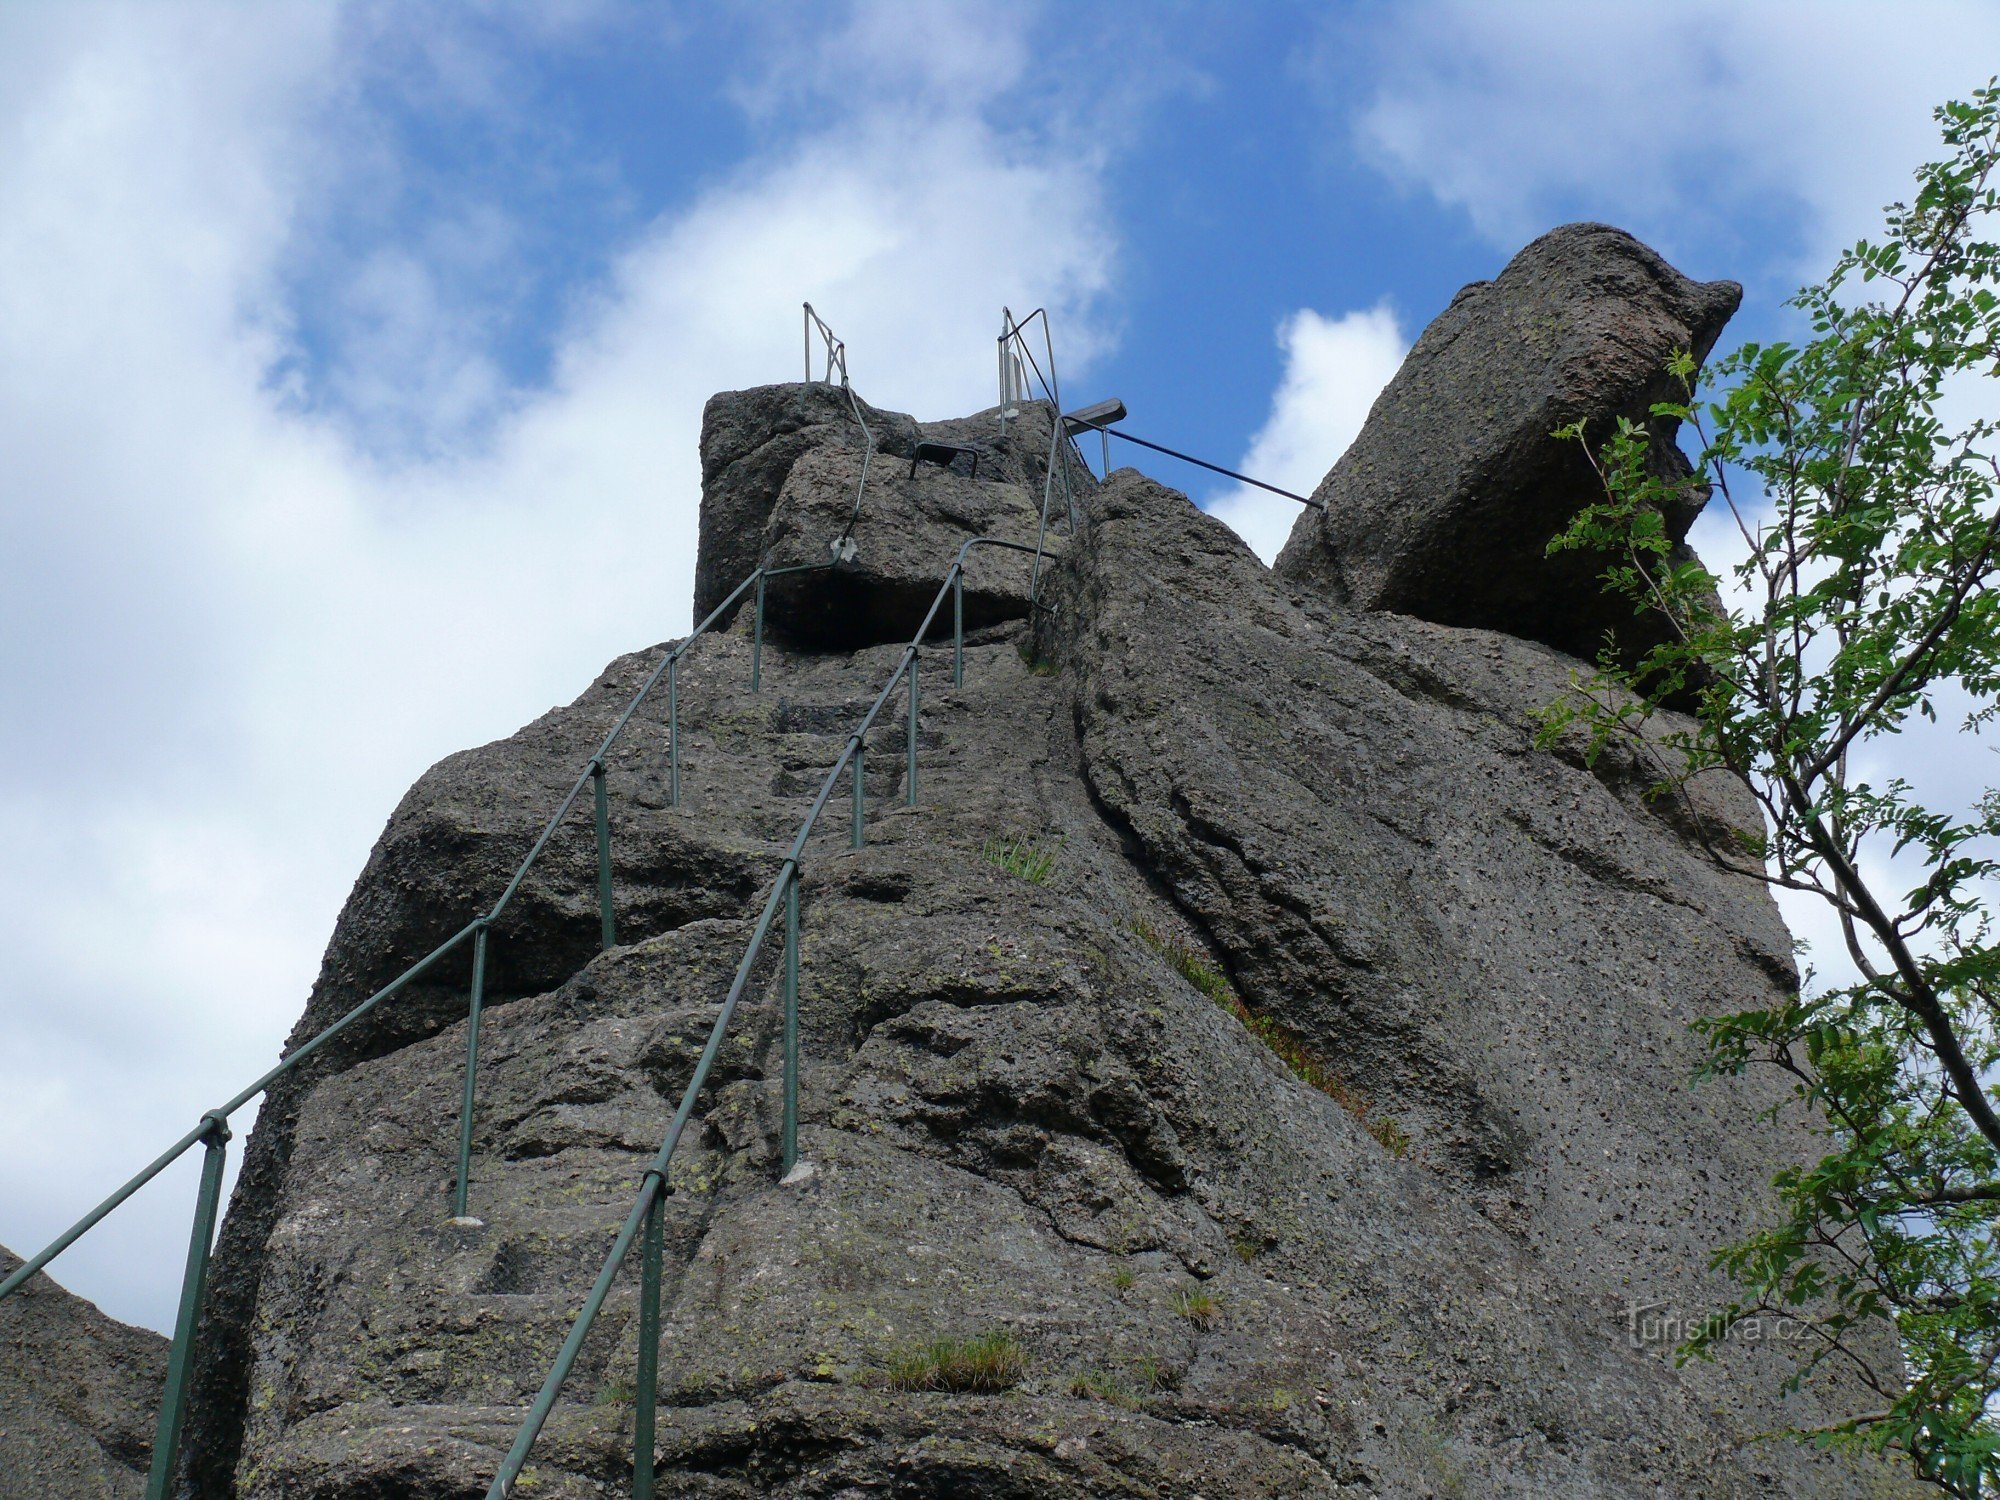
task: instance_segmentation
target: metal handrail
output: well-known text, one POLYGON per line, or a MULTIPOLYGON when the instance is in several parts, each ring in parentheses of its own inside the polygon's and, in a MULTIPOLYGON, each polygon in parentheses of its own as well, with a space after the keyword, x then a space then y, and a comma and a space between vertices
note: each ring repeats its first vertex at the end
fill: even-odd
MULTIPOLYGON (((667 650, 601 741, 491 908, 288 1054, 222 1106, 204 1113, 195 1127, 0 1283, 0 1300, 12 1294, 199 1142, 204 1158, 147 1488, 147 1500, 165 1500, 185 1419, 195 1329, 204 1300, 226 1160, 230 1116, 472 939, 473 947, 465 1071, 453 1196, 454 1218, 467 1217, 481 1024, 490 933, 588 784, 592 786, 601 943, 615 947, 616 929, 607 781, 609 753, 664 675, 667 680, 669 805, 681 805, 678 705, 680 659, 755 585, 750 690, 759 692, 767 582, 773 577, 830 568, 853 557, 851 535, 860 513, 876 440, 848 379, 844 344, 806 303, 807 377, 811 378, 811 340, 815 328, 826 342, 827 381, 836 369, 866 446, 853 508, 826 561, 775 568, 760 565, 706 615, 685 640, 667 650)), ((852 768, 852 845, 864 844, 863 739, 898 683, 908 683, 907 801, 917 800, 918 649, 950 590, 954 598, 953 684, 963 681, 963 580, 966 555, 979 545, 1033 553, 1038 585, 1058 446, 1065 441, 1054 385, 1044 380, 1053 405, 1050 462, 1036 546, 979 536, 963 544, 903 660, 837 759, 780 871, 728 1000, 640 1197, 588 1310, 591 1318, 631 1240, 637 1216, 651 1206, 655 1220, 667 1165, 782 896, 787 908, 784 1166, 789 1171, 797 1156, 797 952, 799 855, 842 770, 852 768)), ((653 1325, 657 1330, 658 1224, 647 1249, 653 1325)), ((575 1353, 568 1344, 548 1395, 550 1405, 575 1353)), ((1065 498, 1070 494, 1067 455, 1063 455, 1065 498)), ((652 1494, 648 1464, 645 1495, 652 1494)))
POLYGON ((1155 442, 1133 435, 1107 423, 1084 422, 1079 425, 1085 430, 1095 430, 1107 437, 1113 437, 1169 456, 1295 501, 1309 508, 1324 511, 1324 503, 1155 442))
POLYGON ((684 641, 669 649, 621 713, 539 835, 493 906, 279 1061, 224 1104, 203 1114, 197 1125, 0 1283, 0 1299, 5 1299, 195 1145, 203 1144, 205 1155, 147 1491, 148 1500, 164 1500, 184 1419, 194 1331, 205 1290, 228 1140, 230 1116, 472 938, 474 949, 468 1012, 468 1046, 453 1199, 454 1217, 464 1218, 468 1205, 471 1132, 475 1106, 479 1039, 489 934, 587 785, 593 785, 601 940, 606 949, 616 942, 606 777, 607 755, 664 674, 669 682, 670 802, 679 805, 678 664, 686 653, 754 583, 758 594, 752 658, 752 689, 759 685, 765 581, 773 576, 832 567, 832 561, 772 569, 760 566, 707 615, 684 641))
POLYGON ((852 532, 858 520, 870 468, 879 445, 850 383, 844 344, 807 301, 803 305, 805 336, 805 371, 807 384, 812 382, 812 339, 815 331, 824 339, 826 351, 824 383, 832 384, 833 371, 838 370, 840 388, 848 397, 850 408, 864 435, 865 445, 863 462, 852 508, 840 534, 830 544, 830 558, 835 562, 851 560, 854 554, 851 544, 852 532))
POLYGON ((851 781, 852 847, 865 844, 863 747, 865 736, 901 682, 908 686, 906 803, 916 805, 918 653, 949 592, 954 598, 954 684, 963 683, 963 580, 966 556, 977 546, 1029 552, 1028 544, 978 536, 962 544, 928 611, 896 667, 829 770, 777 874, 709 1036, 653 1162, 642 1176, 639 1192, 592 1287, 488 1491, 488 1500, 505 1500, 513 1488, 636 1238, 644 1232, 634 1442, 634 1500, 654 1500, 653 1441, 656 1394, 664 1199, 669 1165, 782 903, 785 915, 783 1123, 781 1133, 781 1168, 787 1176, 795 1165, 798 1115, 797 1011, 801 859, 808 839, 845 770, 851 781))
POLYGON ((1039 577, 1042 566, 1056 468, 1059 460, 1070 536, 1075 534, 1077 524, 1059 387, 1053 351, 1051 324, 1044 306, 1017 322, 1009 309, 1003 306, 1003 327, 999 339, 1001 382, 1001 422, 1003 434, 1011 395, 1015 400, 1026 392, 1020 376, 1020 359, 1024 355, 1051 407, 1051 435, 1048 461, 1045 465, 1045 489, 1039 517, 1030 595, 1031 611, 1039 607, 1039 577), (1026 338, 1026 329, 1040 319, 1050 370, 1045 378, 1026 338))
POLYGON ((844 343, 815 311, 809 301, 802 305, 804 309, 805 383, 813 383, 812 342, 815 331, 819 334, 825 346, 825 372, 821 378, 824 383, 831 383, 834 370, 839 369, 842 387, 849 386, 844 343))

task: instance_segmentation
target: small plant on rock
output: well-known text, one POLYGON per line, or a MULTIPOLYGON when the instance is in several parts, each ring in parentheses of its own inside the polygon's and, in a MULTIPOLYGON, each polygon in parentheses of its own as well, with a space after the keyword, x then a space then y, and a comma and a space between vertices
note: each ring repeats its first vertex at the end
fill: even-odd
POLYGON ((1135 1382, 1139 1389, 1148 1394, 1160 1394, 1179 1390, 1183 1381, 1183 1371, 1154 1356, 1142 1356, 1133 1363, 1135 1382))
POLYGON ((1204 1330, 1210 1328, 1220 1316, 1221 1306, 1219 1299, 1205 1288, 1193 1286, 1179 1288, 1173 1296, 1172 1309, 1176 1315, 1204 1330))
POLYGON ((899 1390, 992 1393, 1011 1389, 1025 1374, 1026 1358, 1014 1334, 1002 1330, 972 1337, 940 1339, 898 1356, 889 1364, 888 1383, 899 1390))
POLYGON ((982 847, 982 855, 988 862, 1034 885, 1044 884, 1050 877, 1056 864, 1056 849, 1018 837, 1011 839, 990 838, 982 847))
POLYGON ((1067 1386, 1068 1394, 1076 1399, 1093 1400, 1121 1406, 1134 1405, 1132 1398, 1115 1376, 1101 1370, 1090 1370, 1073 1377, 1067 1386))

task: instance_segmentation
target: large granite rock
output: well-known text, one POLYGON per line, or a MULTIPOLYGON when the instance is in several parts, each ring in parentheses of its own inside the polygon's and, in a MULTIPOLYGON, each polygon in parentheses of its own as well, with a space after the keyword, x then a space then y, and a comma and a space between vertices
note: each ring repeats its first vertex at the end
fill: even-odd
POLYGON ((827 446, 866 450, 866 440, 856 415, 857 404, 884 456, 909 458, 915 438, 914 423, 908 416, 878 412, 840 386, 814 381, 718 393, 705 405, 700 440, 702 491, 700 523, 703 540, 695 569, 693 617, 698 624, 762 562, 763 527, 792 467, 803 454, 827 446))
MULTIPOLYGON (((1677 349, 1703 360, 1742 296, 1735 282, 1692 282, 1632 236, 1607 225, 1585 223, 1552 230, 1517 254, 1494 281, 1467 286, 1425 331, 1375 404, 1360 434, 1314 493, 1326 509, 1302 513, 1274 567, 1279 576, 1309 585, 1341 609, 1392 611, 1439 623, 1496 629, 1594 659, 1609 631, 1628 659, 1661 639, 1662 620, 1634 619, 1629 605, 1604 595, 1601 556, 1577 551, 1547 557, 1546 546, 1586 501, 1602 492, 1580 446, 1551 436, 1561 426, 1585 420, 1593 442, 1602 441, 1620 415, 1650 422, 1660 472, 1686 475, 1690 465, 1674 442, 1676 423, 1647 416, 1651 403, 1680 396, 1664 366, 1677 349)), ((1699 504, 1680 507, 1665 519, 1674 542, 1681 543, 1699 504)))
MULTIPOLYGON (((168 1342, 160 1335, 114 1321, 88 1302, 65 1291, 44 1272, 0 1304, 0 1492, 10 1500, 127 1500, 144 1492, 166 1367, 168 1342)), ((0 1279, 18 1269, 21 1259, 0 1247, 0 1279)))
MULTIPOLYGON (((863 456, 851 450, 828 446, 803 456, 792 468, 765 528, 765 559, 772 568, 800 567, 802 571, 775 577, 768 584, 767 629, 822 649, 850 649, 866 643, 910 640, 938 597, 944 571, 967 538, 984 536, 1031 547, 1039 540, 1041 499, 1020 484, 977 479, 927 464, 877 460, 869 469, 866 498, 851 533, 853 557, 829 567, 826 541, 841 534, 851 513, 863 456)), ((968 554, 962 600, 968 629, 1028 616, 1037 574, 1031 553, 982 546, 968 554)), ((949 601, 935 616, 935 630, 948 633, 953 625, 949 601)), ((1051 552, 1063 546, 1061 531, 1051 531, 1042 542, 1051 552)))
MULTIPOLYGON (((1633 1331, 1712 1304, 1706 1251, 1751 1221, 1772 1170, 1808 1147, 1799 1121, 1765 1122, 1759 1087, 1688 1088, 1690 1017, 1759 1003, 1791 979, 1788 939, 1755 880, 1697 857, 1689 834, 1755 818, 1739 787, 1712 779, 1671 810, 1645 803, 1636 766, 1532 748, 1529 719, 1572 665, 1550 649, 1493 632, 1333 611, 1273 580, 1231 534, 1175 494, 1126 471, 1080 499, 1089 522, 1054 569, 1055 608, 975 634, 954 691, 947 644, 925 648, 918 805, 904 809, 900 697, 869 747, 870 844, 848 850, 844 787, 805 852, 802 975, 805 1175, 780 1185, 776 946, 768 954, 673 1168, 659 1445, 663 1493, 695 1497, 1488 1495, 1606 1497, 1906 1494, 1893 1470, 1829 1459, 1759 1435, 1838 1407, 1838 1384, 1777 1399, 1783 1352, 1746 1344, 1685 1370, 1633 1331), (909 1389, 891 1371, 932 1339, 1009 1336, 1022 1361, 1000 1392, 909 1389)), ((747 619, 695 649, 682 695, 689 747, 685 805, 662 806, 659 723, 645 719, 612 774, 622 946, 593 954, 589 846, 581 822, 495 953, 519 949, 487 1024, 470 1224, 446 1222, 464 1029, 450 977, 265 1107, 231 1216, 196 1436, 198 1495, 327 1500, 480 1494, 638 1186, 799 816, 901 648, 771 636, 761 694, 747 691, 747 619)), ((647 658, 625 658, 574 705, 431 772, 396 813, 338 928, 308 1026, 479 907, 647 658)), ((533 1494, 596 1496, 628 1485, 635 1310, 630 1277, 616 1289, 537 1450, 533 1494)), ((891 499, 933 517, 961 481, 937 473, 891 499)))
MULTIPOLYGON (((856 544, 853 559, 841 567, 772 581, 775 623, 801 639, 839 647, 908 636, 922 617, 953 548, 980 529, 1033 543, 1045 496, 1057 531, 1069 530, 1060 474, 1053 493, 1045 487, 1053 414, 1044 402, 1025 402, 1003 427, 997 408, 963 418, 920 424, 906 414, 878 410, 837 386, 813 383, 775 385, 717 394, 705 406, 702 430, 702 542, 695 574, 694 618, 699 623, 762 562, 776 568, 829 562, 829 542, 849 535, 856 544), (911 464, 920 443, 962 449, 949 469, 911 464), (861 417, 876 436, 865 501, 850 532, 866 443, 861 417), (963 483, 931 482, 948 473, 963 483), (916 615, 905 606, 921 596, 916 615)), ((967 597, 968 617, 984 623, 1026 614, 1029 570, 1003 562, 981 563, 967 597)), ((1089 482, 1087 469, 1065 444, 1073 489, 1089 482)))

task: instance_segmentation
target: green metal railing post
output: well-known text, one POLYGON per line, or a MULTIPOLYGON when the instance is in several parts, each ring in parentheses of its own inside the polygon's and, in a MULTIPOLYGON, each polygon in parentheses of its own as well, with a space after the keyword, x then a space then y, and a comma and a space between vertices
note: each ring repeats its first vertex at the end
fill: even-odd
POLYGON ((760 570, 757 584, 753 631, 753 646, 751 680, 750 686, 753 693, 761 690, 761 649, 763 634, 765 607, 766 577, 760 570))
POLYGON ((906 771, 906 805, 914 807, 917 801, 919 698, 918 659, 913 649, 910 656, 907 670, 908 690, 906 737, 907 766, 906 771))
POLYGON ((468 1218, 470 1155, 476 1091, 478 1056, 488 942, 488 924, 483 918, 476 931, 468 1014, 467 1047, 460 1124, 457 1172, 453 1202, 453 1217, 460 1219, 468 1218))
POLYGON ((632 1500, 655 1500, 655 1423, 663 1249, 663 1220, 666 1189, 663 1180, 652 1200, 643 1231, 634 1428, 632 1500))
POLYGON ((167 1500, 186 1411, 195 1334, 204 1297, 230 1130, 220 1114, 204 1116, 207 1128, 203 1136, 205 1151, 164 1395, 158 1421, 146 1494, 148 1500, 167 1500))
POLYGON ((864 824, 864 787, 863 742, 858 735, 854 742, 854 748, 851 764, 852 789, 851 808, 852 821, 851 834, 851 848, 861 849, 865 844, 864 824))
POLYGON ((605 764, 600 758, 593 762, 592 777, 594 784, 595 817, 598 865, 598 888, 602 947, 607 950, 616 945, 612 863, 605 764))
POLYGON ((953 571, 954 638, 953 687, 958 688, 963 686, 963 567, 955 567, 953 571))
POLYGON ((788 1176, 796 1164, 799 1103, 799 1044, 798 1021, 800 925, 799 872, 793 866, 786 894, 783 1005, 783 1089, 782 1172, 788 1176))
POLYGON ((668 662, 668 699, 669 805, 678 807, 680 802, 680 749, 678 729, 678 652, 668 662))

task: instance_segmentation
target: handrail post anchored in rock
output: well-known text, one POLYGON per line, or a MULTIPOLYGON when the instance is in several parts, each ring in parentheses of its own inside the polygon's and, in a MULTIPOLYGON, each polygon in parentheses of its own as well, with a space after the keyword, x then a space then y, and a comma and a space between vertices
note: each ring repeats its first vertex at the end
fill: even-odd
POLYGON ((594 785, 594 812, 597 850, 599 911, 602 949, 608 950, 616 946, 613 876, 605 763, 601 757, 593 761, 591 775, 594 785))
POLYGON ((917 802, 919 700, 918 660, 914 646, 908 658, 907 675, 908 698, 906 720, 907 767, 906 772, 906 806, 914 807, 917 802))
POLYGON ((753 622, 752 656, 750 690, 754 693, 761 691, 761 655, 764 629, 767 571, 761 568, 758 575, 753 622))
POLYGON ((158 1418, 146 1494, 147 1500, 167 1500, 186 1412, 194 1339, 204 1299, 230 1131, 223 1113, 212 1111, 202 1117, 201 1138, 205 1151, 162 1403, 158 1418))
POLYGON ((633 1460, 633 1500, 655 1500, 655 1427, 663 1250, 664 1199, 670 1191, 662 1178, 648 1210, 643 1231, 635 1400, 633 1460))
POLYGON ((678 729, 678 652, 668 659, 668 726, 669 782, 668 805, 677 808, 680 803, 680 749, 678 729))
POLYGON ((461 1110, 456 1179, 453 1202, 453 1218, 463 1221, 469 1219, 469 1183, 472 1129, 475 1111, 478 1056, 483 1009, 485 976, 490 922, 482 917, 475 934, 471 985, 468 1008, 466 1057, 461 1110))
POLYGON ((858 850, 865 845, 864 816, 864 748, 863 733, 857 732, 852 741, 852 750, 850 762, 851 784, 851 848, 858 850))
POLYGON ((796 1165, 799 1104, 799 1030, 798 1023, 800 936, 800 872, 794 863, 790 868, 786 891, 783 997, 783 1118, 781 1140, 781 1167, 783 1175, 788 1176, 796 1165))
POLYGON ((964 627, 963 592, 963 567, 954 565, 951 581, 953 590, 954 626, 953 687, 958 688, 963 686, 963 649, 964 627))

